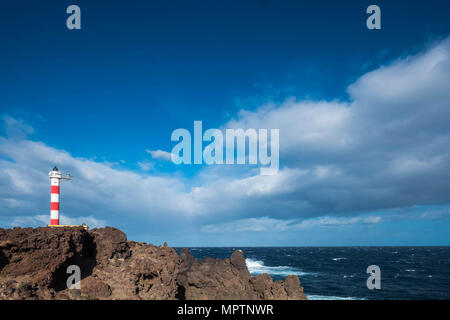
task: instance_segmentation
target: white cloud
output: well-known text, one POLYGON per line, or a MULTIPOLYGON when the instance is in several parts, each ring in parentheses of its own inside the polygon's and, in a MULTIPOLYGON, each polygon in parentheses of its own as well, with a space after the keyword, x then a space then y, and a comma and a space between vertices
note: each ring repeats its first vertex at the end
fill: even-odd
POLYGON ((272 230, 283 231, 288 229, 288 225, 293 221, 289 220, 279 220, 266 217, 259 218, 253 218, 236 220, 231 222, 213 225, 213 224, 206 225, 201 228, 205 232, 209 232, 213 233, 220 232, 259 232, 263 231, 272 230))
POLYGON ((143 160, 145 161, 138 162, 138 166, 142 169, 141 170, 145 171, 149 171, 153 169, 154 169, 154 163, 147 160, 143 160))
POLYGON ((205 232, 215 233, 220 232, 252 232, 275 231, 294 231, 317 227, 324 227, 332 226, 336 227, 357 224, 367 224, 367 225, 380 223, 382 220, 381 216, 335 217, 325 216, 316 218, 306 219, 300 222, 293 220, 280 220, 266 217, 243 219, 215 225, 211 224, 203 226, 202 229, 205 232))
POLYGON ((24 138, 28 135, 34 133, 34 129, 23 121, 19 119, 14 118, 8 115, 2 115, 1 120, 3 121, 4 125, 4 129, 7 136, 11 138, 24 138))
MULTIPOLYGON (((9 225, 11 227, 19 226, 22 227, 35 227, 44 226, 49 224, 49 215, 36 215, 34 216, 21 216, 15 217, 9 225)), ((60 220, 60 224, 65 225, 79 225, 83 224, 83 223, 87 225, 91 228, 99 228, 104 227, 108 224, 104 220, 100 220, 95 218, 91 216, 85 217, 77 217, 73 218, 62 216, 60 220)))
POLYGON ((323 214, 335 212, 361 211, 374 209, 435 203, 441 204, 450 202, 450 196, 442 190, 450 190, 450 128, 448 121, 450 114, 450 37, 419 54, 402 59, 363 75, 349 87, 350 102, 330 101, 299 101, 292 98, 279 105, 269 104, 252 111, 240 111, 239 116, 223 126, 250 128, 280 128, 280 164, 283 172, 288 168, 293 172, 300 170, 305 174, 291 182, 290 188, 294 191, 288 200, 298 205, 292 212, 323 214))
POLYGON ((354 217, 333 217, 326 216, 312 219, 308 219, 301 222, 292 226, 293 229, 298 229, 309 228, 319 226, 343 226, 355 224, 376 224, 381 222, 382 218, 379 216, 368 216, 364 217, 360 216, 354 217))
POLYGON ((72 157, 68 152, 50 147, 41 142, 37 142, 29 140, 12 140, 0 137, 0 169, 1 182, 0 187, 0 215, 30 215, 30 212, 47 212, 49 203, 49 183, 48 172, 55 165, 64 171, 69 171, 73 176, 73 181, 63 181, 61 187, 62 205, 65 211, 72 216, 87 213, 94 216, 101 214, 158 217, 167 217, 196 215, 204 212, 190 198, 184 184, 177 178, 155 176, 139 174, 131 171, 115 169, 107 163, 97 162, 83 158, 72 157))
POLYGON ((291 97, 279 106, 270 105, 261 107, 255 111, 241 111, 236 119, 230 121, 223 127, 240 128, 271 128, 280 129, 280 153, 287 154, 303 149, 310 150, 315 150, 319 152, 349 148, 353 140, 351 133, 348 128, 351 124, 351 111, 347 103, 319 101, 298 101, 291 97))
POLYGON ((154 159, 166 161, 171 161, 171 153, 161 150, 152 150, 146 149, 146 152, 150 154, 151 154, 152 158, 154 159))

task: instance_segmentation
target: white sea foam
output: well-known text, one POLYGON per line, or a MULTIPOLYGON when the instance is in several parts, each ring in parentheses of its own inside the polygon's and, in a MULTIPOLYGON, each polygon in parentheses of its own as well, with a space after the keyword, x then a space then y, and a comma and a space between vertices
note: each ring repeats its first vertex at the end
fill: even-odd
POLYGON ((308 301, 309 300, 365 300, 364 298, 350 297, 329 296, 315 295, 309 295, 307 294, 308 301))
POLYGON ((297 275, 301 276, 310 274, 312 273, 304 272, 294 267, 284 266, 266 266, 263 261, 246 258, 246 264, 249 271, 252 275, 256 275, 266 273, 272 276, 274 275, 281 276, 293 275, 297 275))
POLYGON ((332 258, 333 262, 334 261, 346 260, 348 258, 343 257, 339 257, 337 258, 332 258))

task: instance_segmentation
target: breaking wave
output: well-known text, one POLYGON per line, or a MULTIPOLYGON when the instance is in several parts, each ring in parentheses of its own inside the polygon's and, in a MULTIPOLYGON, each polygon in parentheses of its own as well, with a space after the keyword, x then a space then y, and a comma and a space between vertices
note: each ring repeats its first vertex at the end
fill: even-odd
POLYGON ((332 258, 333 261, 338 261, 345 260, 348 258, 342 257, 338 257, 336 258, 332 258))
POLYGON ((263 261, 246 258, 246 264, 248 269, 251 275, 256 275, 266 273, 272 276, 279 276, 296 275, 301 276, 311 274, 311 273, 304 272, 296 268, 291 267, 287 266, 266 266, 263 261))

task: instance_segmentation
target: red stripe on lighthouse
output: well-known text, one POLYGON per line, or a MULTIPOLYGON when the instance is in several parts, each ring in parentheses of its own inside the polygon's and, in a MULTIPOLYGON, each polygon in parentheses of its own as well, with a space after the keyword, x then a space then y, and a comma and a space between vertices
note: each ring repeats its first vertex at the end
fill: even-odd
POLYGON ((51 202, 51 210, 57 210, 58 212, 59 208, 59 202, 51 202))
POLYGON ((50 221, 50 225, 59 225, 59 219, 51 219, 50 221))
POLYGON ((55 194, 59 194, 59 186, 51 186, 51 193, 55 194))

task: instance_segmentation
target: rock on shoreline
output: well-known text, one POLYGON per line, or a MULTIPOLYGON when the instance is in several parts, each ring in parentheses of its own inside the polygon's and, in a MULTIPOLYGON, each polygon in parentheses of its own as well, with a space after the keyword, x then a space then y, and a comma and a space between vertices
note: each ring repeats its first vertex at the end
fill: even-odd
POLYGON ((267 273, 251 277, 245 262, 244 253, 240 250, 235 251, 230 258, 222 259, 206 258, 198 261, 184 248, 178 256, 176 250, 167 246, 159 246, 126 240, 126 235, 118 229, 109 227, 87 231, 82 228, 26 228, 0 229, 0 299, 185 299, 189 300, 206 299, 222 299, 226 300, 249 299, 269 299, 291 300, 306 299, 298 277, 294 275, 287 276, 284 281, 273 281, 267 273), (68 265, 78 265, 81 269, 81 289, 67 289, 66 282, 68 276, 66 272, 68 265))

